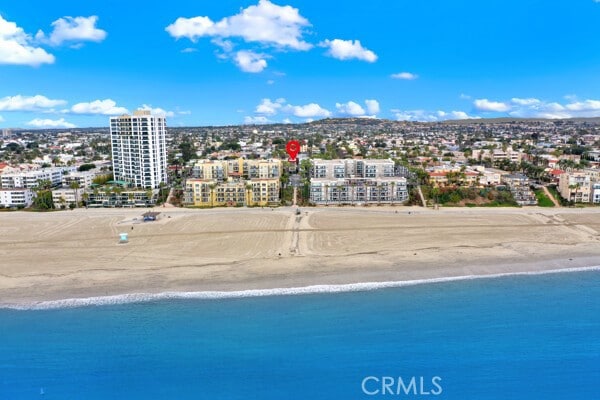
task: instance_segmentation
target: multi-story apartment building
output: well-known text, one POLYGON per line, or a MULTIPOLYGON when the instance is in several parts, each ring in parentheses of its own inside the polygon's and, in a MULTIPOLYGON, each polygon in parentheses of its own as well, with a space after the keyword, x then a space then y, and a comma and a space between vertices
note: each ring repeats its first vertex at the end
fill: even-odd
POLYGON ((531 190, 529 178, 526 175, 518 173, 513 174, 501 175, 502 183, 506 184, 511 192, 515 200, 518 204, 522 206, 527 205, 537 205, 537 199, 534 192, 531 190))
POLYGON ((282 165, 281 160, 271 159, 266 160, 262 159, 254 160, 249 160, 241 158, 227 160, 199 160, 194 166, 192 170, 192 177, 200 179, 212 179, 222 181, 228 178, 259 179, 265 179, 280 178, 282 171, 282 165))
POLYGON ((134 190, 114 191, 106 191, 90 190, 86 191, 84 195, 80 195, 86 202, 87 207, 146 207, 156 205, 156 191, 148 190, 134 190))
POLYGON ((513 150, 510 146, 506 150, 500 149, 473 149, 471 157, 475 159, 481 159, 488 158, 494 161, 508 160, 515 163, 521 162, 523 158, 523 152, 513 150))
POLYGON ((407 182, 405 177, 395 176, 395 165, 392 160, 374 159, 363 159, 359 160, 349 159, 338 160, 314 160, 311 168, 310 201, 316 204, 348 204, 387 203, 402 202, 408 199, 407 182))
POLYGON ((69 187, 73 183, 77 183, 80 188, 86 188, 90 187, 93 182, 93 180, 96 176, 96 173, 89 171, 83 172, 72 172, 62 177, 62 182, 63 186, 69 187))
POLYGON ((61 184, 63 175, 63 168, 46 168, 42 169, 24 172, 4 173, 1 177, 1 182, 2 188, 8 189, 19 188, 26 188, 31 189, 38 186, 40 181, 49 181, 51 186, 57 186, 61 184))
POLYGON ((133 116, 125 115, 110 118, 110 130, 114 179, 127 182, 135 187, 148 188, 158 188, 161 183, 167 183, 167 170, 166 129, 166 117, 151 115, 149 111, 137 110, 133 116))
POLYGON ((261 206, 276 205, 280 203, 280 180, 282 169, 282 161, 273 159, 265 160, 248 160, 240 158, 229 160, 199 160, 192 170, 193 178, 186 180, 186 190, 184 194, 184 203, 191 205, 203 207, 226 206, 261 206))
POLYGON ((78 203, 81 198, 81 194, 79 190, 68 188, 60 188, 52 190, 52 197, 55 208, 58 208, 62 206, 68 206, 73 203, 74 204, 78 203))
POLYGON ((560 175, 558 188, 560 194, 564 199, 578 203, 589 203, 591 199, 591 194, 592 178, 590 174, 584 171, 574 171, 572 172, 567 172, 560 175))
POLYGON ((32 189, 20 188, 2 188, 0 191, 0 206, 7 207, 28 207, 32 205, 34 196, 32 189))
POLYGON ((203 207, 228 206, 261 206, 278 205, 280 201, 280 184, 279 179, 259 179, 245 180, 241 179, 218 182, 214 180, 198 179, 193 178, 186 181, 185 203, 191 205, 203 207))
POLYGON ((600 183, 594 183, 592 186, 592 203, 597 204, 599 204, 600 202, 600 183))
POLYGON ((327 160, 321 160, 317 159, 312 161, 311 172, 311 178, 327 178, 331 179, 350 178, 372 178, 395 177, 395 165, 393 161, 388 159, 349 159, 327 160))

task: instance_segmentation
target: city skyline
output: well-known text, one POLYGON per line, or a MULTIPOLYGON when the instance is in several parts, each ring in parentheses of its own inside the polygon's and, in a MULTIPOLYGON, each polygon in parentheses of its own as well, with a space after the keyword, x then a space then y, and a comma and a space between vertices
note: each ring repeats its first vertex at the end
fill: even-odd
POLYGON ((141 107, 166 116, 170 126, 232 125, 246 123, 304 122, 329 117, 373 117, 402 120, 433 121, 452 119, 500 117, 564 118, 600 116, 600 82, 595 78, 600 71, 600 46, 595 39, 595 22, 600 14, 600 1, 594 0, 548 4, 539 1, 441 2, 345 2, 342 8, 337 2, 318 3, 305 0, 255 1, 197 3, 177 0, 164 7, 158 2, 83 4, 60 1, 49 4, 39 1, 0 5, 0 128, 61 128, 107 126, 109 117, 129 113, 141 107))

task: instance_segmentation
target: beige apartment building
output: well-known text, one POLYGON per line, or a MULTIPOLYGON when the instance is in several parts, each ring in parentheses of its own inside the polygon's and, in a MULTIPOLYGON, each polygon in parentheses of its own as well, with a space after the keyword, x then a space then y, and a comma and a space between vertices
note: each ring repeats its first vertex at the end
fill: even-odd
POLYGON ((197 162, 192 171, 193 178, 186 179, 186 189, 184 195, 184 204, 202 207, 231 206, 271 206, 280 204, 280 180, 282 168, 282 160, 248 160, 240 158, 231 160, 201 160, 197 162))
POLYGON ((592 198, 592 177, 593 175, 585 171, 575 171, 571 172, 567 172, 560 175, 558 188, 560 194, 564 199, 578 203, 589 203, 592 198))

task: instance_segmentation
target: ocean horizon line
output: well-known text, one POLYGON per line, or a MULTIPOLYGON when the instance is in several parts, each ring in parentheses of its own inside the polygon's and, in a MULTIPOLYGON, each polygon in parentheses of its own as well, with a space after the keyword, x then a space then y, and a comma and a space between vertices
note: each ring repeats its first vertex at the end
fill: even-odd
POLYGON ((529 276, 596 271, 600 271, 600 264, 596 266, 564 268, 546 270, 513 272, 479 275, 468 275, 397 281, 365 282, 342 284, 313 285, 298 287, 262 289, 253 289, 230 291, 168 291, 156 293, 135 293, 79 298, 69 298, 56 300, 38 301, 23 303, 0 303, 0 309, 6 309, 23 311, 48 310, 141 303, 165 300, 184 300, 189 299, 212 300, 261 297, 359 292, 391 288, 396 288, 420 285, 484 279, 492 279, 519 276, 529 276))

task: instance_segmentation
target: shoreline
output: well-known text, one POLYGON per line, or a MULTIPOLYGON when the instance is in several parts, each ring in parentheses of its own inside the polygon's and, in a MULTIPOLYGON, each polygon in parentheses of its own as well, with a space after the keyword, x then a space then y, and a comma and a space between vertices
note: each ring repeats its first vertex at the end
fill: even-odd
POLYGON ((246 291, 287 291, 316 286, 333 287, 348 285, 382 285, 386 282, 406 282, 444 280, 512 274, 539 273, 600 265, 600 209, 549 209, 536 207, 515 209, 494 209, 450 208, 431 210, 415 207, 376 207, 362 208, 336 207, 302 208, 299 216, 293 208, 191 210, 187 209, 157 208, 162 213, 157 222, 141 222, 140 217, 145 209, 80 210, 43 214, 17 212, 1 215, 0 236, 0 308, 74 299, 94 299, 124 296, 162 296, 166 293, 234 293, 246 291), (129 232, 129 244, 118 244, 118 234, 129 232))
POLYGON ((284 296, 361 292, 421 285, 466 281, 515 277, 549 275, 571 273, 600 271, 600 265, 595 266, 555 269, 534 271, 512 272, 484 275, 476 275, 458 276, 406 281, 368 282, 332 285, 315 285, 299 287, 229 291, 165 292, 155 293, 135 293, 83 298, 71 298, 19 304, 0 304, 0 310, 5 309, 23 311, 33 311, 88 307, 146 303, 157 301, 180 300, 213 300, 284 296))

